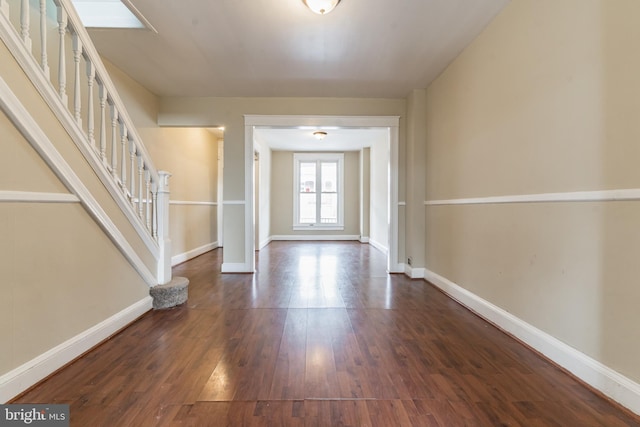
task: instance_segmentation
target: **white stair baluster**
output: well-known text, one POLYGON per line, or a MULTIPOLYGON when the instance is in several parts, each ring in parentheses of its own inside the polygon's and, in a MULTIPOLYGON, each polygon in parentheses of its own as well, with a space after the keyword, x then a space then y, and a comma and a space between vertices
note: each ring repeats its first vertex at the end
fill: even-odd
POLYGON ((30 36, 30 13, 29 0, 21 0, 21 15, 20 19, 21 35, 23 42, 27 48, 30 53, 32 49, 32 42, 30 36))
POLYGON ((50 78, 50 69, 48 64, 47 49, 47 33, 46 35, 47 27, 46 4, 46 0, 40 0, 40 25, 41 47, 41 66, 43 71, 48 79, 50 78))
POLYGON ((117 133, 118 115, 118 111, 115 105, 110 101, 111 118, 112 122, 111 141, 111 170, 113 177, 117 179, 117 164, 118 166, 117 157, 117 133))
POLYGON ((58 72, 59 94, 62 102, 68 109, 68 97, 66 93, 66 62, 65 41, 65 37, 67 29, 67 15, 62 6, 58 6, 57 9, 58 29, 59 37, 59 61, 58 72))
POLYGON ((152 235, 155 240, 159 239, 158 238, 158 218, 157 201, 158 185, 155 180, 152 184, 151 193, 152 191, 152 235))
MULTIPOLYGON (((169 173, 163 172, 162 181, 136 131, 132 126, 127 112, 114 90, 113 85, 82 24, 77 21, 70 0, 0 0, 0 20, 12 21, 15 40, 22 44, 18 52, 35 66, 38 82, 43 82, 39 67, 55 92, 43 91, 43 97, 56 95, 46 99, 50 106, 64 107, 65 111, 55 112, 59 119, 66 124, 76 122, 70 134, 88 161, 139 231, 147 233, 145 238, 153 237, 156 242, 163 240, 165 255, 169 254, 168 232, 164 224, 168 214, 168 183, 169 173), (31 27, 30 19, 38 19, 38 12, 40 23, 31 27), (56 17, 52 16, 55 7, 56 17)), ((163 269, 162 278, 170 278, 163 269)))
POLYGON ((73 43, 74 65, 75 63, 74 72, 75 83, 74 88, 74 116, 78 125, 82 126, 81 107, 81 94, 80 71, 80 61, 82 53, 82 42, 79 37, 77 33, 73 33, 73 43))
POLYGON ((136 165, 136 146, 133 140, 130 140, 130 177, 129 175, 130 181, 130 194, 131 202, 135 210, 135 189, 136 165))
POLYGON ((145 179, 146 187, 145 196, 146 216, 145 214, 146 222, 146 226, 149 231, 151 231, 151 202, 150 198, 151 194, 150 195, 151 185, 151 175, 149 170, 145 168, 145 179))
POLYGON ((95 136, 95 131, 94 104, 93 100, 94 90, 95 72, 95 68, 92 62, 87 58, 85 58, 86 62, 86 67, 88 82, 87 110, 87 119, 88 141, 90 145, 94 150, 96 149, 95 136))
POLYGON ((126 197, 127 191, 126 184, 127 180, 126 165, 127 164, 126 159, 126 155, 127 147, 126 149, 128 138, 128 133, 127 129, 122 121, 120 124, 121 130, 121 183, 122 189, 126 197))
POLYGON ((137 154, 138 166, 138 214, 139 218, 143 219, 143 209, 144 197, 143 192, 144 170, 144 161, 140 152, 137 154))
POLYGON ((103 164, 106 164, 106 111, 107 91, 102 81, 98 79, 99 89, 100 118, 100 142, 99 146, 100 152, 100 157, 103 164))

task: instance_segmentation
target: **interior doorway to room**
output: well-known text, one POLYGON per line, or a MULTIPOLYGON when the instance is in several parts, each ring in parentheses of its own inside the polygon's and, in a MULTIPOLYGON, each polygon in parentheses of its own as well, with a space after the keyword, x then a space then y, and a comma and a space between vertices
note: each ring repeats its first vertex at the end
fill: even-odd
POLYGON ((261 186, 260 171, 260 155, 258 151, 254 151, 254 199, 254 245, 256 251, 260 249, 261 244, 260 239, 261 233, 260 222, 261 224, 260 201, 260 190, 261 186))
MULTIPOLYGON (((387 271, 398 272, 402 270, 398 262, 398 220, 399 214, 398 191, 398 117, 268 116, 245 116, 245 150, 257 156, 251 156, 252 164, 247 163, 247 183, 251 184, 246 200, 253 205, 247 211, 251 217, 246 229, 250 234, 245 241, 251 245, 251 254, 272 240, 293 239, 323 240, 323 236, 312 237, 302 236, 282 236, 283 226, 274 233, 269 229, 271 221, 269 204, 273 194, 283 192, 293 194, 292 184, 274 187, 270 181, 272 152, 323 152, 359 152, 359 172, 368 176, 358 176, 359 182, 366 181, 368 186, 361 185, 360 204, 360 229, 353 236, 347 233, 346 239, 351 240, 355 237, 380 249, 387 253, 387 271), (319 146, 312 134, 319 129, 334 138, 325 138, 319 146), (382 186, 382 195, 364 198, 362 192, 370 191, 371 186, 379 193, 382 186), (373 228, 362 233, 363 215, 367 218, 366 224, 373 228), (379 236, 370 240, 370 234, 379 236), (370 167, 363 168, 364 161, 370 167), (382 231, 372 229, 382 227, 382 231), (362 207, 365 202, 371 204, 362 207)), ((278 201, 277 206, 288 214, 294 208, 278 201)), ((279 169, 285 169, 290 163, 277 160, 279 169)))

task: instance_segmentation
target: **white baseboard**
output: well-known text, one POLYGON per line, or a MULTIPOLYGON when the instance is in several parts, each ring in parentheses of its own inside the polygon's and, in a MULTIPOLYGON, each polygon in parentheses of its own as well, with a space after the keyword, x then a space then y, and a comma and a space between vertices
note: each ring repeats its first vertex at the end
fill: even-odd
POLYGON ((385 254, 386 255, 388 255, 388 248, 375 240, 371 239, 369 239, 368 243, 375 248, 379 250, 385 254))
POLYGON ((426 270, 425 268, 414 268, 410 266, 405 264, 405 268, 404 271, 405 275, 406 275, 412 279, 423 279, 425 278, 426 270))
POLYGON ((401 274, 405 273, 405 264, 403 263, 399 263, 395 265, 392 265, 390 270, 388 272, 392 274, 401 274))
POLYGON ((271 244, 272 238, 270 237, 264 240, 265 241, 260 242, 258 250, 260 250, 267 246, 270 242, 271 244))
POLYGON ((244 263, 223 263, 221 266, 221 273, 255 273, 254 269, 248 264, 244 263))
POLYGON ((191 250, 183 253, 172 256, 171 261, 172 266, 174 266, 181 263, 196 257, 209 251, 218 248, 218 242, 216 241, 191 250))
POLYGON ((445 278, 431 271, 426 270, 425 279, 439 288, 444 292, 477 314, 530 346, 583 381, 601 392, 605 395, 634 412, 640 415, 640 384, 635 382, 550 335, 540 330, 445 278))
POLYGON ((358 235, 275 235, 270 237, 272 241, 349 241, 353 240, 358 241, 361 237, 358 235))
POLYGON ((360 240, 359 238, 360 243, 368 244, 370 242, 370 238, 365 236, 360 236, 360 240))
POLYGON ((152 308, 152 298, 148 296, 141 300, 89 329, 53 348, 0 377, 0 402, 5 403, 39 382, 73 360, 100 343, 132 322, 152 308))

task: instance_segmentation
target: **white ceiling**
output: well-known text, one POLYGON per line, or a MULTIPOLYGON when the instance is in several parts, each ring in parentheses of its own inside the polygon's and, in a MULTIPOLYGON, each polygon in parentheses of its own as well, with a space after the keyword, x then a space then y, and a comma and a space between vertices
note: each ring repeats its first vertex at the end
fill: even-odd
POLYGON ((356 97, 405 98, 412 89, 426 87, 479 33, 510 0, 342 0, 333 12, 324 16, 314 14, 299 0, 132 0, 133 4, 157 31, 123 29, 89 30, 100 54, 158 96, 316 97, 356 97))

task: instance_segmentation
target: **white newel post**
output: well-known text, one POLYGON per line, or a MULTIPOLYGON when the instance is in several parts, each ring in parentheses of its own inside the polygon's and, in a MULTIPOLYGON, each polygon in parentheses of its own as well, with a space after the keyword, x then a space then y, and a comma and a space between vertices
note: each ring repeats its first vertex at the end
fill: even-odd
POLYGON ((158 275, 158 284, 162 285, 170 282, 172 278, 171 265, 171 241, 169 235, 169 196, 170 198, 169 183, 170 173, 165 171, 158 171, 159 181, 157 195, 157 221, 158 227, 157 234, 157 238, 159 246, 158 275))

